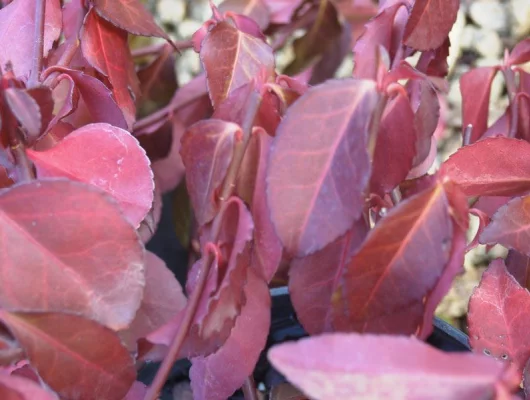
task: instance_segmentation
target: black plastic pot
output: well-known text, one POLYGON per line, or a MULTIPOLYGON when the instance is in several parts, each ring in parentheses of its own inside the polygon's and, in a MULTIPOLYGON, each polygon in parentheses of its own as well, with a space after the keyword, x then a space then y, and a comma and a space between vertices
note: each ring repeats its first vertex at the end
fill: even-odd
MULTIPOLYGON (((267 352, 272 346, 286 341, 299 339, 307 335, 298 321, 288 293, 287 288, 271 289, 272 305, 270 331, 266 347, 261 355, 254 372, 254 378, 256 382, 263 382, 268 389, 286 380, 285 378, 270 365, 266 357, 267 352)), ((173 271, 183 285, 186 276, 187 260, 186 252, 179 244, 173 229, 171 214, 171 196, 164 196, 164 204, 162 218, 156 234, 146 247, 161 257, 173 271)), ((439 318, 434 318, 434 330, 427 342, 436 348, 449 352, 455 352, 470 351, 467 335, 458 330, 439 318)), ((172 389, 176 383, 189 379, 190 362, 186 360, 178 360, 172 369, 161 395, 161 400, 172 400, 172 389)), ((147 384, 151 383, 160 364, 152 363, 143 367, 139 373, 139 380, 147 384)), ((243 394, 237 391, 231 399, 243 400, 243 394)))

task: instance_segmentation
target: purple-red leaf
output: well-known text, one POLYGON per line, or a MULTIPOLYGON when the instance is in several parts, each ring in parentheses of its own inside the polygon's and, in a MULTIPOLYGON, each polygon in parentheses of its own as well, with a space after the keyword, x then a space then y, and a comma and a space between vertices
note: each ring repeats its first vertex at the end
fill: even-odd
POLYGON ((206 72, 209 92, 212 103, 215 109, 228 96, 230 92, 247 83, 261 74, 267 77, 273 77, 275 64, 274 56, 271 47, 263 40, 242 32, 227 22, 223 21, 212 28, 208 33, 202 43, 200 56, 206 72))
POLYGON ((518 284, 516 280, 508 273, 502 259, 496 259, 490 265, 483 275, 479 286, 474 290, 469 303, 468 321, 469 327, 469 339, 471 347, 477 352, 482 352, 499 360, 511 361, 518 369, 521 374, 530 356, 530 321, 527 317, 530 312, 530 293, 518 284))
POLYGON ((316 399, 347 399, 352 400, 402 398, 407 400, 442 399, 467 399, 492 398, 495 393, 506 395, 507 391, 515 391, 512 376, 506 377, 506 367, 501 363, 476 354, 445 353, 413 338, 384 335, 377 336, 373 335, 344 334, 335 333, 308 338, 275 346, 268 353, 269 360, 288 380, 304 391, 306 395, 316 399))
POLYGON ((97 15, 93 8, 86 15, 81 33, 81 48, 84 56, 91 66, 107 77, 111 83, 116 102, 122 110, 129 130, 135 121, 136 109, 132 93, 136 92, 139 84, 134 67, 127 40, 127 33, 115 27, 108 22, 97 15))
POLYGON ((28 142, 30 143, 36 140, 41 131, 41 117, 40 108, 38 104, 26 90, 13 88, 9 88, 4 91, 5 98, 9 108, 18 121, 25 130, 28 142))
POLYGON ((271 221, 269 207, 267 203, 266 194, 265 182, 270 150, 272 139, 264 130, 259 130, 253 135, 258 142, 258 151, 257 158, 258 164, 255 179, 254 192, 252 198, 251 210, 255 225, 252 255, 252 261, 253 265, 261 270, 267 282, 271 281, 281 261, 283 247, 275 231, 271 221))
POLYGON ((269 25, 270 19, 270 14, 265 2, 267 0, 224 0, 218 7, 220 12, 230 11, 239 14, 248 16, 254 20, 263 31, 269 25))
POLYGON ((256 365, 259 356, 265 345, 270 323, 270 297, 267 284, 254 270, 249 270, 245 290, 247 301, 237 319, 229 337, 218 351, 206 357, 192 358, 192 366, 190 370, 191 383, 195 400, 225 400, 235 391, 242 386, 246 378, 251 375, 256 365))
POLYGON ((446 161, 442 165, 440 173, 451 179, 459 185, 467 196, 509 196, 520 195, 530 190, 530 143, 522 140, 502 137, 494 137, 481 140, 471 145, 461 148, 446 161))
POLYGON ((135 35, 146 36, 153 36, 163 38, 170 41, 169 36, 156 23, 152 14, 148 12, 140 0, 122 0, 118 1, 110 0, 94 0, 93 2, 96 10, 99 15, 119 28, 135 35))
POLYGON ((237 124, 214 119, 210 119, 197 122, 188 129, 181 140, 182 146, 180 152, 186 171, 186 183, 197 221, 201 225, 211 221, 218 211, 219 203, 218 194, 220 187, 223 182, 232 158, 236 143, 242 140, 242 130, 237 124))
POLYGON ((346 232, 361 213, 363 204, 362 193, 369 179, 370 163, 366 146, 368 130, 372 113, 377 103, 378 97, 374 82, 348 79, 330 81, 309 90, 290 107, 279 127, 271 152, 267 177, 267 198, 276 231, 287 251, 294 255, 301 257, 321 249, 346 232))
POLYGON ((527 289, 530 289, 530 257, 514 250, 510 250, 505 260, 507 270, 516 280, 521 286, 527 289))
POLYGON ((294 259, 289 270, 289 293, 298 318, 306 331, 310 334, 317 334, 332 330, 331 321, 331 302, 333 293, 339 284, 345 265, 363 241, 368 231, 368 227, 363 218, 357 220, 347 233, 324 248, 306 257, 294 259))
POLYGON ((515 198, 499 209, 494 215, 490 224, 485 228, 480 237, 480 243, 485 244, 494 244, 499 243, 506 247, 513 249, 530 256, 530 242, 529 238, 530 232, 530 196, 521 197, 515 198))
POLYGON ((1 310, 0 317, 24 348, 31 365, 38 371, 40 377, 63 398, 74 399, 121 399, 126 395, 136 378, 136 371, 133 360, 115 332, 93 321, 76 315, 59 313, 9 312, 1 310))
POLYGON ((436 185, 400 203, 376 224, 375 228, 371 230, 363 244, 345 268, 342 284, 333 296, 334 316, 333 324, 337 330, 401 334, 414 334, 421 323, 424 312, 424 299, 436 286, 450 257, 453 231, 449 213, 448 197, 442 184, 436 185))
POLYGON ((125 130, 103 123, 87 125, 71 133, 52 148, 43 152, 28 151, 30 157, 35 164, 39 178, 54 177, 64 177, 96 186, 103 190, 116 199, 125 215, 134 227, 138 227, 152 206, 154 193, 154 182, 149 160, 135 138, 125 130))
POLYGON ((404 44, 418 50, 428 50, 437 48, 443 44, 455 22, 460 4, 460 0, 415 0, 410 16, 405 29, 403 40, 404 44))
POLYGON ((148 251, 146 254, 146 268, 145 275, 146 285, 144 291, 141 305, 136 314, 135 318, 126 330, 120 332, 120 336, 126 339, 125 341, 129 346, 136 345, 136 341, 154 331, 169 321, 186 306, 187 300, 178 281, 162 260, 153 253, 148 251))
POLYGON ((382 117, 380 125, 375 149, 370 183, 371 191, 381 194, 387 193, 391 191, 405 179, 411 169, 414 158, 416 154, 416 133, 414 127, 414 115, 407 96, 400 93, 389 101, 382 117))
MULTIPOLYGON (((10 62, 17 77, 25 78, 29 77, 33 59, 30 55, 33 54, 33 50, 35 43, 35 9, 39 2, 35 0, 15 0, 0 11, 0 69, 4 70, 6 63, 10 62)), ((60 0, 46 0, 46 4, 43 41, 43 56, 46 56, 61 33, 61 28, 62 22, 60 0)))
POLYGON ((75 312, 96 320, 114 329, 120 329, 129 325, 140 305, 145 281, 143 267, 144 260, 143 249, 134 229, 122 216, 118 207, 101 191, 80 183, 58 179, 21 184, 0 191, 0 252, 2 259, 0 266, 0 306, 7 310, 31 310, 75 312))
POLYGON ((470 144, 475 142, 483 136, 487 129, 489 109, 489 104, 491 87, 493 80, 498 71, 498 67, 480 67, 472 69, 464 74, 460 79, 460 89, 462 96, 462 125, 464 129, 469 125, 472 125, 472 133, 470 139, 470 144))
POLYGON ((52 392, 41 387, 37 384, 28 379, 11 375, 4 375, 0 373, 0 397, 3 400, 58 400, 58 397, 52 392))

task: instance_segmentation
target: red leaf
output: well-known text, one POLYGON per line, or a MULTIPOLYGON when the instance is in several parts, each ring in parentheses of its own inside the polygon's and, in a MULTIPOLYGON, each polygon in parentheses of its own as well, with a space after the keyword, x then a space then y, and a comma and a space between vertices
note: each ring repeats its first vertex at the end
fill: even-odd
POLYGON ((370 185, 371 191, 382 195, 391 191, 405 179, 412 167, 412 163, 416 153, 416 133, 414 129, 414 115, 407 96, 400 93, 388 102, 382 117, 379 129, 372 167, 373 168, 370 180, 370 185))
POLYGON ((127 123, 124 118, 124 115, 114 99, 112 93, 100 80, 80 71, 59 67, 54 67, 48 70, 58 71, 70 77, 74 83, 84 101, 88 112, 92 118, 92 122, 105 122, 120 128, 127 129, 127 123))
POLYGON ((474 291, 470 299, 468 317, 470 345, 475 352, 483 352, 499 360, 507 360, 515 364, 521 374, 526 363, 530 356, 530 338, 528 334, 530 327, 530 320, 526 317, 530 311, 530 293, 519 285, 516 281, 506 270, 503 260, 499 259, 493 261, 483 275, 480 284, 474 291))
POLYGON ((418 50, 428 50, 437 48, 442 45, 448 36, 451 29, 456 20, 458 11, 460 4, 459 0, 415 0, 410 16, 405 29, 403 40, 404 44, 418 50))
POLYGON ((58 400, 58 397, 53 393, 41 387, 37 384, 28 379, 10 375, 4 375, 0 374, 0 395, 3 400, 58 400))
POLYGON ((206 71, 208 87, 211 101, 215 109, 228 96, 230 92, 247 83, 263 72, 268 77, 274 76, 275 59, 271 47, 263 40, 242 32, 227 22, 223 20, 210 30, 202 43, 200 57, 206 71))
POLYGON ((26 140, 30 143, 34 142, 38 137, 41 131, 41 119, 40 108, 37 102, 28 94, 26 90, 13 88, 9 88, 4 91, 4 94, 7 105, 15 117, 25 130, 27 136, 26 140))
POLYGON ((218 351, 206 357, 192 358, 192 366, 190 370, 190 377, 195 400, 225 400, 235 391, 242 386, 246 378, 252 374, 261 352, 265 346, 270 323, 270 297, 267 284, 253 270, 249 268, 247 282, 245 289, 245 295, 247 302, 243 308, 228 339, 218 351))
POLYGON ((20 184, 0 192, 0 250, 3 260, 0 266, 0 306, 4 309, 53 311, 57 310, 81 313, 88 318, 92 318, 114 329, 124 328, 132 321, 140 304, 144 286, 143 249, 133 228, 122 216, 117 206, 101 191, 80 183, 57 179, 20 184))
POLYGON ((494 214, 498 211, 498 209, 512 199, 512 197, 506 196, 481 196, 475 204, 474 204, 473 208, 477 209, 484 213, 489 217, 492 218, 494 214))
POLYGON ((421 323, 424 312, 424 298, 435 288, 450 258, 453 233, 447 196, 441 183, 401 202, 384 216, 370 232, 359 250, 346 266, 341 285, 334 294, 333 303, 336 315, 333 324, 337 330, 401 334, 413 334, 421 323))
POLYGON ((97 70, 108 78, 112 86, 116 102, 122 110, 129 129, 131 129, 135 120, 136 108, 131 92, 136 92, 135 88, 139 85, 138 79, 134 70, 134 65, 127 41, 127 33, 115 27, 97 15, 93 8, 86 15, 81 34, 81 48, 84 56, 89 63, 97 70))
POLYGON ((310 89, 290 107, 279 127, 271 152, 267 177, 267 195, 273 223, 277 233, 288 252, 299 257, 304 256, 321 249, 347 231, 361 213, 363 204, 362 193, 369 179, 370 163, 366 147, 367 133, 373 111, 377 103, 378 95, 373 81, 345 80, 333 80, 310 89))
POLYGON ((174 190, 181 180, 184 175, 184 167, 180 153, 181 145, 181 139, 189 126, 205 117, 211 107, 207 93, 204 74, 197 77, 185 86, 177 91, 172 101, 175 106, 179 105, 171 121, 172 125, 172 143, 167 157, 163 159, 155 161, 152 166, 153 170, 162 193, 174 190))
POLYGON ((512 196, 522 194, 530 190, 530 143, 516 139, 501 137, 483 139, 478 142, 460 149, 441 165, 440 175, 444 175, 458 184, 467 196, 512 196))
POLYGON ((149 211, 153 202, 154 190, 153 176, 148 158, 136 139, 126 131, 108 124, 101 123, 87 125, 71 133, 54 147, 44 152, 36 152, 28 149, 28 155, 35 164, 39 178, 52 177, 64 177, 96 186, 109 194, 116 199, 125 215, 134 227, 138 227, 149 211))
MULTIPOLYGON (((200 300, 193 324, 190 329, 185 343, 181 352, 182 357, 194 357, 200 355, 207 355, 217 350, 227 339, 241 310, 247 300, 244 293, 250 261, 250 242, 252 238, 253 226, 251 214, 240 199, 234 196, 228 200, 221 216, 221 229, 217 246, 207 242, 203 247, 203 257, 196 262, 189 273, 186 290, 190 295, 194 291, 199 274, 203 269, 203 264, 211 255, 213 259, 205 289, 200 300)), ((150 343, 169 346, 180 324, 181 316, 177 316, 170 322, 147 337, 150 343)), ((209 231, 204 236, 208 237, 209 231)))
POLYGON ((252 200, 251 210, 255 225, 254 236, 254 240, 252 252, 252 262, 258 264, 254 266, 261 270, 267 282, 271 281, 281 261, 283 248, 279 239, 274 229, 270 216, 270 211, 266 199, 266 193, 265 182, 270 150, 272 139, 266 132, 258 130, 254 135, 258 142, 259 153, 257 155, 258 164, 256 174, 256 178, 252 200))
POLYGON ((186 183, 197 221, 200 226, 210 222, 216 214, 219 206, 218 192, 224 180, 231 161, 236 143, 242 140, 242 132, 240 127, 236 124, 215 119, 202 120, 191 126, 183 136, 181 141, 182 145, 180 152, 186 171, 186 183))
POLYGON ((271 14, 271 23, 280 24, 284 24, 289 23, 294 12, 303 2, 303 0, 264 0, 264 2, 271 14))
POLYGON ((151 13, 147 11, 141 1, 137 0, 122 0, 118 1, 110 0, 94 0, 93 2, 97 13, 102 17, 117 27, 135 35, 144 36, 153 36, 163 38, 171 42, 169 36, 156 23, 151 13))
POLYGON ((437 94, 432 84, 427 80, 421 80, 415 79, 408 82, 406 86, 410 98, 410 102, 414 115, 414 119, 413 123, 416 134, 416 151, 413 163, 414 166, 418 166, 429 157, 433 144, 433 137, 440 119, 440 106, 437 94))
POLYGON ((126 348, 122 346, 116 333, 94 321, 70 314, 55 313, 17 312, 8 312, 1 310, 0 317, 24 348, 32 366, 38 371, 40 377, 63 398, 78 399, 118 399, 124 397, 135 380, 136 372, 133 361, 126 348))
MULTIPOLYGON (((391 61, 400 43, 400 38, 402 34, 403 25, 395 23, 396 16, 404 5, 400 1, 399 3, 384 7, 377 15, 366 24, 363 32, 355 44, 353 49, 354 57, 354 68, 353 77, 376 80, 379 61, 379 45, 388 51, 391 61)), ((406 10, 399 13, 406 13, 406 10)))
POLYGON ((62 11, 63 31, 64 35, 67 40, 73 40, 78 37, 85 16, 87 11, 84 5, 84 0, 72 0, 65 4, 62 11))
POLYGON ((146 251, 146 285, 144 291, 141 305, 136 314, 135 318, 127 329, 120 332, 120 336, 132 351, 136 351, 136 341, 146 336, 168 322, 186 306, 187 300, 178 281, 174 275, 167 267, 163 261, 153 253, 146 251))
MULTIPOLYGON (((28 79, 32 65, 32 57, 27 55, 32 55, 35 42, 35 9, 37 6, 37 0, 16 0, 0 10, 0 60, 0 65, 3 70, 7 62, 11 62, 14 74, 19 77, 28 79)), ((51 49, 55 41, 59 39, 61 31, 62 20, 61 15, 61 8, 59 0, 46 0, 43 43, 43 55, 45 58, 51 49)))
POLYGON ((487 126, 489 110, 489 104, 491 87, 493 80, 499 69, 498 67, 479 67, 470 70, 461 76, 460 81, 460 89, 462 96, 462 125, 465 129, 468 125, 472 125, 472 132, 469 143, 473 143, 480 139, 487 130, 487 126))
POLYGON ((528 241, 528 237, 530 230, 530 196, 521 197, 515 198, 500 208, 493 217, 491 222, 484 230, 479 240, 481 244, 494 244, 499 243, 506 247, 513 249, 530 256, 530 241, 528 241))
POLYGON ((510 55, 506 64, 508 66, 512 66, 526 63, 526 62, 530 61, 530 38, 526 38, 528 39, 523 40, 516 44, 510 53, 510 55))
POLYGON ((349 399, 353 400, 370 399, 405 398, 409 400, 432 399, 466 399, 493 398, 494 393, 507 395, 507 391, 515 391, 516 387, 506 374, 506 368, 503 364, 485 357, 467 353, 446 353, 436 349, 416 339, 396 336, 345 334, 334 333, 308 338, 275 346, 268 353, 269 360, 287 379, 313 398, 326 399, 349 399))
POLYGON ((269 25, 270 19, 270 14, 265 2, 267 0, 224 0, 218 7, 220 12, 231 11, 235 13, 245 15, 255 20, 259 27, 263 30, 269 25))
POLYGON ((145 396, 147 391, 147 387, 144 383, 137 381, 135 381, 133 385, 130 389, 126 396, 123 400, 143 400, 145 396))
POLYGON ((324 248, 306 257, 294 259, 289 270, 289 293, 298 318, 306 331, 312 335, 332 330, 331 321, 331 304, 332 296, 340 282, 345 265, 361 244, 369 230, 363 218, 357 220, 347 233, 324 248))
POLYGON ((507 270, 523 288, 530 289, 530 257, 529 257, 514 250, 510 250, 505 260, 507 270))

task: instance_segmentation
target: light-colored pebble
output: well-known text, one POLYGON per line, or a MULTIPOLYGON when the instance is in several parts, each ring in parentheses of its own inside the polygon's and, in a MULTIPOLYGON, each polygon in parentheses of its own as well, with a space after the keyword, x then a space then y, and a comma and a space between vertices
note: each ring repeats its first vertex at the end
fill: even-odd
POLYGON ((462 46, 460 42, 462 37, 463 31, 465 27, 465 13, 463 7, 461 7, 458 12, 456 21, 452 29, 449 34, 449 37, 451 45, 449 49, 449 55, 447 60, 450 73, 452 72, 460 55, 462 50, 462 46))
POLYGON ((519 38, 523 38, 523 36, 530 35, 530 0, 511 0, 510 4, 510 8, 512 19, 512 26, 513 32, 515 37, 519 38))
POLYGON ((197 30, 201 28, 202 24, 201 22, 193 20, 188 19, 183 21, 178 24, 177 29, 178 35, 183 39, 190 39, 191 37, 197 30))
POLYGON ((184 19, 186 11, 186 5, 183 0, 160 0, 157 4, 157 13, 161 21, 165 23, 171 23, 176 25, 180 23, 184 19))
POLYGON ((462 35, 459 42, 463 50, 470 50, 473 46, 475 42, 475 38, 478 33, 479 29, 473 25, 466 25, 462 31, 462 35))
POLYGON ((482 30, 477 30, 474 39, 473 47, 481 56, 487 59, 498 59, 502 54, 504 47, 498 33, 492 30, 480 29, 482 30))
POLYGON ((482 28, 489 29, 502 33, 507 32, 509 28, 508 17, 506 6, 500 2, 495 0, 477 0, 472 3, 469 9, 469 13, 471 18, 476 24, 482 28))

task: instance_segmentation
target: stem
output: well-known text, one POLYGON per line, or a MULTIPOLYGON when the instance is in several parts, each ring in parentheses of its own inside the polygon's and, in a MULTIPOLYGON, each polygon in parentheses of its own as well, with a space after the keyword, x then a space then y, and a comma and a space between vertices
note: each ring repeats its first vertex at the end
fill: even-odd
POLYGON ((465 129, 463 137, 463 146, 466 146, 470 144, 472 135, 473 127, 473 125, 472 124, 468 124, 465 129))
POLYGON ((380 124, 384 110, 386 106, 388 99, 387 95, 382 95, 377 104, 372 116, 372 119, 370 123, 369 133, 368 140, 368 150, 371 160, 373 160, 375 151, 380 124))
POLYGON ((516 99, 517 90, 515 82, 515 75, 513 71, 510 67, 506 67, 502 69, 505 79, 508 96, 510 104, 511 115, 509 128, 508 137, 515 138, 517 133, 518 117, 518 112, 517 108, 516 99))
POLYGON ((34 176, 32 165, 27 156, 24 145, 17 132, 17 128, 13 128, 10 133, 10 138, 12 154, 14 155, 16 168, 17 172, 17 182, 27 182, 31 181, 35 179, 35 174, 34 176))
MULTIPOLYGON (((140 48, 131 51, 133 58, 140 58, 148 56, 156 55, 162 51, 166 47, 175 51, 175 47, 172 46, 167 43, 162 43, 158 44, 153 44, 140 48)), ((194 47, 192 40, 185 40, 181 41, 173 42, 178 50, 183 50, 194 47)))
MULTIPOLYGON (((208 252, 204 263, 202 264, 197 285, 192 293, 185 311, 184 316, 169 350, 158 371, 153 382, 148 389, 146 394, 143 400, 156 400, 160 391, 166 380, 172 366, 175 362, 193 321, 197 308, 205 287, 211 266, 214 260, 212 252, 208 252)), ((250 95, 247 103, 248 105, 245 117, 242 124, 243 136, 242 145, 236 147, 233 158, 226 176, 220 196, 221 206, 221 211, 226 205, 226 201, 232 192, 238 172, 241 166, 245 152, 251 137, 252 127, 261 103, 261 95, 253 90, 250 95)), ((213 222, 212 226, 211 237, 213 242, 217 242, 220 233, 221 223, 221 218, 222 212, 219 212, 213 222)))
POLYGON ((244 399, 247 400, 258 400, 257 392, 255 386, 254 380, 252 376, 248 376, 250 377, 247 377, 242 387, 242 390, 244 395, 244 399))
POLYGON ((38 85, 39 81, 39 75, 42 67, 43 51, 43 44, 45 21, 45 16, 46 0, 36 0, 35 19, 35 32, 34 36, 35 42, 33 49, 32 66, 28 83, 28 87, 34 87, 38 85))

